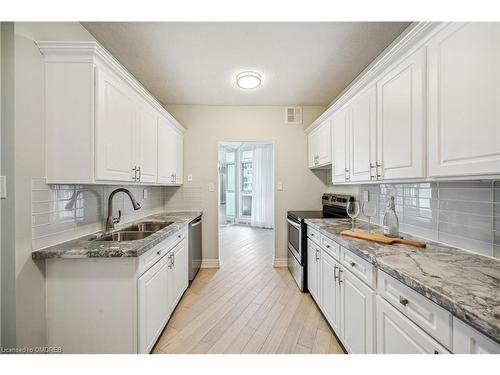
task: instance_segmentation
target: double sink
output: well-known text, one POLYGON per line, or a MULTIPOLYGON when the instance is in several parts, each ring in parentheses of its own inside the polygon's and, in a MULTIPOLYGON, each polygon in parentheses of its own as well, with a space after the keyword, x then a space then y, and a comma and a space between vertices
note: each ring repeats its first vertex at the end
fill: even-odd
POLYGON ((136 240, 143 239, 168 226, 174 222, 149 222, 145 221, 124 228, 118 231, 112 233, 106 234, 96 237, 89 239, 92 241, 132 241, 136 240))

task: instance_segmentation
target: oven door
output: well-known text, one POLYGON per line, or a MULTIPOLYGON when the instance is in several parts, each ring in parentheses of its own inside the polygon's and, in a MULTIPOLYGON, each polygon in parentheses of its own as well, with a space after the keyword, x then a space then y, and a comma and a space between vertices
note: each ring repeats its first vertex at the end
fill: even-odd
POLYGON ((303 262, 302 249, 302 235, 301 224, 292 219, 289 217, 287 218, 288 226, 288 245, 289 253, 295 257, 297 261, 301 266, 303 262))

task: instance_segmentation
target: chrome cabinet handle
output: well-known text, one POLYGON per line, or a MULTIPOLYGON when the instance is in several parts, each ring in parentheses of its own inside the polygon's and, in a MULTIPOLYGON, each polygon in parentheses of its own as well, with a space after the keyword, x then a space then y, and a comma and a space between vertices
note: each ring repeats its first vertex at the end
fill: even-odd
POLYGON ((319 251, 317 249, 316 251, 316 260, 318 263, 319 259, 319 254, 318 256, 319 251))
POLYGON ((132 170, 134 174, 132 178, 133 181, 137 181, 137 168, 135 165, 132 169, 132 170))
POLYGON ((137 169, 138 175, 139 173, 138 180, 140 183, 141 179, 141 167, 138 167, 137 169))
POLYGON ((157 253, 159 255, 161 255, 162 251, 163 250, 158 250, 157 253))
POLYGON ((330 245, 327 244, 326 247, 328 250, 330 247, 330 245))
POLYGON ((172 256, 172 267, 175 267, 175 253, 173 253, 172 256))
POLYGON ((171 253, 168 257, 168 258, 170 261, 168 267, 170 269, 171 269, 173 265, 172 260, 172 255, 171 253))
POLYGON ((407 305, 409 302, 409 300, 401 296, 400 296, 399 300, 400 304, 404 305, 402 306, 407 306, 407 305))
POLYGON ((343 280, 341 278, 341 274, 343 271, 343 269, 339 267, 339 271, 338 278, 339 286, 341 282, 342 284, 343 280))
POLYGON ((377 178, 381 178, 382 177, 382 173, 379 173, 379 168, 382 168, 382 163, 376 163, 376 174, 377 178))
POLYGON ((350 262, 351 267, 355 267, 356 263, 354 262, 350 262))
POLYGON ((370 163, 369 166, 370 180, 374 179, 375 177, 372 173, 372 169, 376 167, 372 164, 374 163, 370 163))
POLYGON ((338 277, 337 272, 338 266, 336 265, 334 265, 334 283, 336 282, 338 277))

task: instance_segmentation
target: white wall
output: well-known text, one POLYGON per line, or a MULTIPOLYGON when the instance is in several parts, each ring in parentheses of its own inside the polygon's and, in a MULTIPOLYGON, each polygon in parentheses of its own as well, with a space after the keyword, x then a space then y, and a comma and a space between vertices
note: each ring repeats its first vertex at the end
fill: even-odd
POLYGON ((15 30, 15 186, 15 196, 16 270, 16 334, 18 347, 45 345, 45 283, 43 262, 35 263, 31 258, 31 177, 45 177, 44 158, 44 126, 45 122, 44 79, 44 64, 42 55, 33 41, 48 40, 90 40, 94 39, 80 24, 76 23, 15 23, 15 30))
MULTIPOLYGON (((275 182, 283 182, 283 191, 275 191, 275 213, 276 233, 275 258, 286 258, 287 244, 286 211, 291 210, 321 209, 321 194, 328 189, 321 180, 307 168, 307 138, 303 130, 326 109, 321 106, 304 107, 304 126, 288 125, 284 123, 285 107, 273 106, 225 106, 169 105, 167 109, 187 129, 184 138, 184 186, 178 190, 177 195, 185 195, 185 208, 199 208, 203 210, 203 260, 218 259, 217 189, 212 192, 207 191, 210 182, 217 186, 217 141, 273 141, 275 146, 275 182), (193 174, 193 182, 187 182, 187 174, 193 174), (190 199, 196 200, 198 207, 194 207, 190 199)), ((169 208, 169 200, 175 200, 175 194, 170 194, 165 207, 169 208)))

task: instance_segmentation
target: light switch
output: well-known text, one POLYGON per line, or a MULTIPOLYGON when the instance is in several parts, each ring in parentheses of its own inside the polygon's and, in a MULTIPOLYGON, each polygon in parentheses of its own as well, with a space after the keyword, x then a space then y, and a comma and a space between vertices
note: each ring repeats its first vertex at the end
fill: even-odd
POLYGON ((278 183, 277 181, 276 187, 277 191, 283 191, 283 184, 280 180, 278 183))
POLYGON ((146 189, 143 189, 143 199, 148 199, 148 189, 144 188, 146 189))
POLYGON ((215 188, 214 183, 209 183, 208 186, 208 191, 210 192, 214 192, 215 190, 215 188))
POLYGON ((190 182, 193 180, 193 175, 192 174, 188 174, 187 177, 187 181, 190 182))

